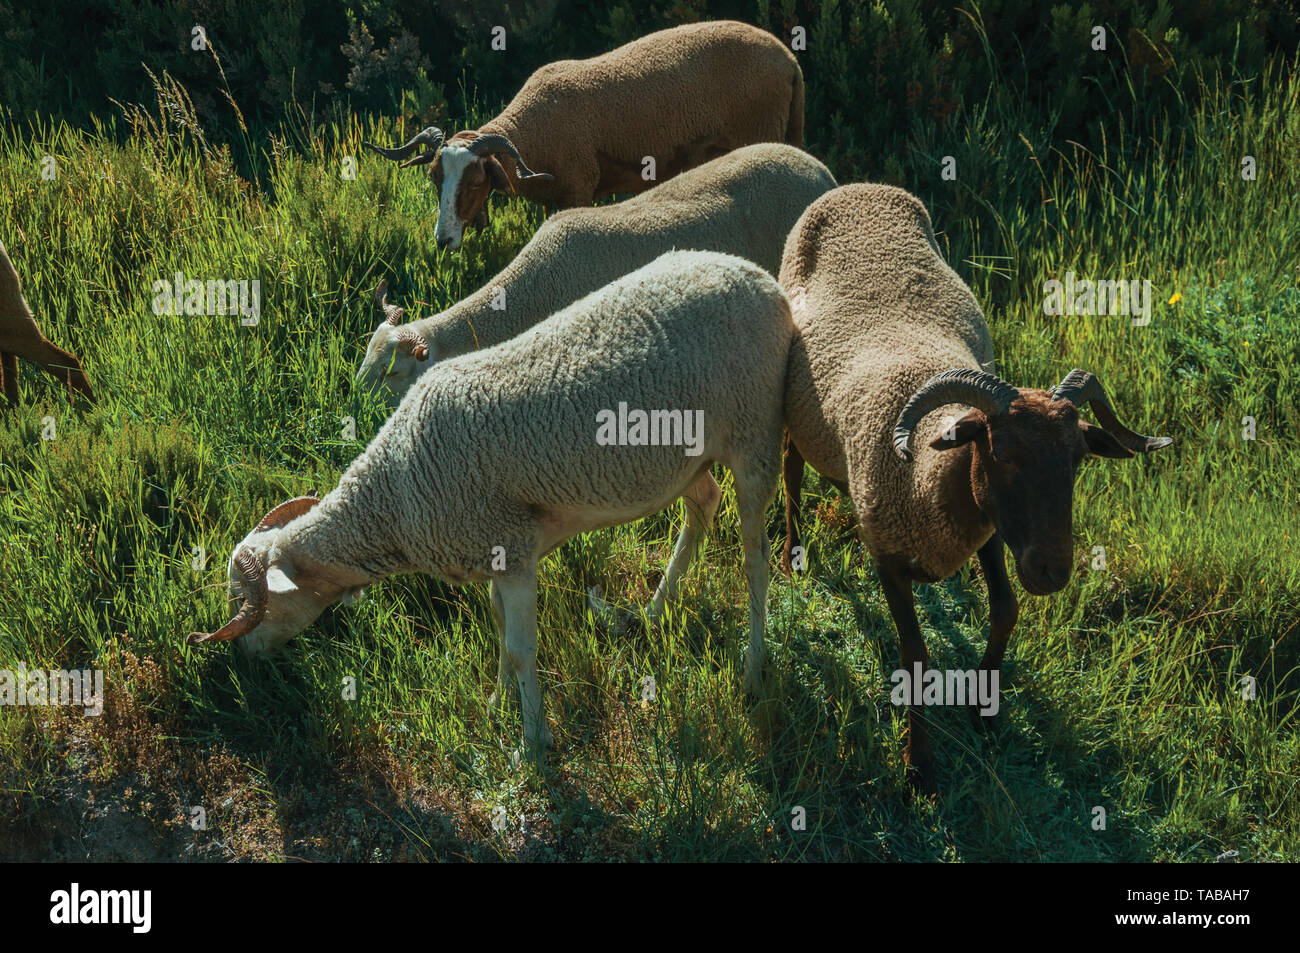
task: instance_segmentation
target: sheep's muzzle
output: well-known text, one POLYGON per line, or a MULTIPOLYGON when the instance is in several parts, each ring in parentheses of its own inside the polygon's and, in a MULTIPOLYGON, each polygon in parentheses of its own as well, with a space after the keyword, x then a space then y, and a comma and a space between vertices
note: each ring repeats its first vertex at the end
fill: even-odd
POLYGON ((266 613, 268 597, 264 566, 247 548, 238 550, 233 560, 242 575, 244 596, 243 602, 235 617, 215 632, 209 633, 191 632, 187 643, 194 645, 209 641, 229 641, 245 636, 259 625, 266 613))
MULTIPOLYGON (((266 569, 258 558, 247 547, 240 547, 231 560, 242 576, 243 601, 235 617, 213 633, 191 632, 187 640, 188 644, 195 645, 211 641, 229 641, 243 637, 255 629, 261 622, 267 610, 268 594, 266 579, 266 569)), ((306 495, 291 499, 276 506, 257 524, 254 533, 281 527, 308 511, 320 502, 318 493, 314 489, 306 495)))

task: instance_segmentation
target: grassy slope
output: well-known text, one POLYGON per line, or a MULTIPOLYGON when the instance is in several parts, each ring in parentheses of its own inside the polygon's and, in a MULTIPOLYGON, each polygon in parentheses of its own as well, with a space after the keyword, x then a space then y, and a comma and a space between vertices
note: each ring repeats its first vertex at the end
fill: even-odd
MULTIPOLYGON (((539 222, 521 202, 499 206, 492 228, 450 256, 433 253, 431 202, 420 177, 365 158, 355 183, 339 178, 339 152, 317 138, 267 156, 273 190, 251 192, 217 155, 201 161, 191 139, 142 134, 119 147, 107 136, 36 127, 0 132, 0 223, 48 335, 82 354, 101 403, 79 413, 48 379, 26 371, 23 406, 0 415, 0 668, 104 666, 111 698, 100 720, 50 710, 0 709, 0 856, 264 858, 561 858, 1098 860, 1205 859, 1232 847, 1250 859, 1300 859, 1300 756, 1295 727, 1300 610, 1299 509, 1300 254, 1299 83, 1273 76, 1262 100, 1217 93, 1160 136, 1115 127, 1107 155, 1032 148, 1013 123, 977 115, 967 133, 984 151, 982 171, 1036 177, 1037 201, 996 205, 1003 260, 964 218, 935 215, 943 244, 986 305, 1003 375, 1026 386, 1049 386, 1075 365, 1099 372, 1128 423, 1178 440, 1153 459, 1089 463, 1078 482, 1075 534, 1082 565, 1103 545, 1108 569, 1080 572, 1061 595, 1026 600, 1010 653, 999 728, 985 740, 959 710, 933 716, 943 799, 919 804, 906 797, 900 761, 902 723, 887 700, 897 641, 870 565, 845 533, 847 507, 814 480, 810 573, 773 585, 767 699, 748 704, 739 689, 744 589, 734 505, 729 493, 680 609, 658 633, 618 639, 600 633, 583 611, 583 590, 598 582, 619 602, 645 601, 667 556, 677 512, 571 542, 543 566, 540 665, 557 746, 545 769, 509 764, 519 730, 517 709, 499 726, 485 715, 497 650, 483 589, 454 590, 422 578, 391 578, 354 606, 330 611, 280 659, 250 663, 231 648, 185 649, 182 634, 221 620, 228 548, 275 502, 312 487, 325 491, 382 421, 382 410, 354 395, 350 378, 375 319, 365 292, 390 273, 413 314, 447 305, 500 269, 539 222), (1150 327, 1132 328, 1123 317, 1045 317, 1040 283, 1071 268, 1081 276, 1151 278, 1159 301, 1150 327), (227 317, 153 316, 150 283, 179 270, 193 277, 261 278, 265 313, 255 329, 227 317), (60 158, 58 182, 41 181, 34 163, 46 151, 60 158), (191 804, 207 808, 209 830, 196 833, 181 821, 191 804), (1242 672, 1259 677, 1258 699, 1247 703, 1234 688, 1242 672), (1258 181, 1239 178, 1243 154, 1259 158, 1258 181), (657 679, 658 700, 640 705, 643 676, 657 679), (1239 438, 1245 414, 1258 418, 1258 440, 1239 438), (359 442, 340 439, 345 415, 355 416, 359 442), (806 808, 807 831, 789 830, 794 807, 806 808), (345 677, 359 680, 357 701, 340 697, 345 677), (207 570, 191 568, 193 546, 206 547, 207 570), (1107 830, 1092 830, 1093 807, 1107 808, 1107 830), (39 439, 44 416, 54 417, 57 440, 39 439), (490 824, 498 806, 510 817, 503 833, 490 824)), ((921 617, 937 666, 974 666, 988 621, 982 582, 975 571, 917 591, 921 617)), ((930 197, 944 189, 971 189, 930 177, 908 184, 930 197)), ((352 148, 371 126, 332 130, 352 148)))

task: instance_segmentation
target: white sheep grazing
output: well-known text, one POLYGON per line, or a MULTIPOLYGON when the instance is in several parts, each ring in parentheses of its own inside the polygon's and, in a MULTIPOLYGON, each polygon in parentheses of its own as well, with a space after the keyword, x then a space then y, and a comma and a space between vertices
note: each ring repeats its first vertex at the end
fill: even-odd
POLYGON ((77 357, 53 344, 43 336, 22 293, 21 282, 4 246, 0 242, 0 390, 10 402, 16 404, 19 399, 17 358, 21 357, 45 369, 68 388, 70 395, 73 389, 93 401, 93 392, 77 357))
MULTIPOLYGON (((516 674, 523 703, 526 742, 549 743, 536 677, 536 578, 539 560, 571 536, 645 517, 684 495, 710 514, 717 503, 709 465, 721 462, 733 473, 749 594, 750 641, 745 661, 745 686, 754 693, 760 689, 768 570, 764 512, 774 495, 779 471, 784 371, 793 328, 787 300, 774 278, 752 263, 724 254, 672 252, 590 295, 509 342, 445 362, 423 376, 333 490, 324 499, 300 498, 275 508, 237 547, 228 565, 231 591, 242 605, 233 619, 211 636, 194 633, 190 641, 239 639, 250 654, 277 647, 307 627, 329 605, 390 574, 419 571, 453 583, 491 581, 494 615, 504 623, 495 704, 500 702, 509 672, 516 674), (650 426, 637 412, 682 412, 652 416, 650 426), (613 424, 626 410, 626 433, 613 424)), ((700 518, 689 516, 660 585, 669 600, 692 556, 700 518)))
POLYGON ((583 206, 614 193, 635 193, 736 148, 761 141, 802 145, 804 94, 803 76, 794 54, 774 36, 754 26, 734 21, 710 21, 661 30, 592 59, 556 61, 536 70, 502 113, 476 130, 460 131, 446 140, 438 128, 430 126, 397 149, 383 149, 366 142, 366 147, 405 166, 426 164, 441 196, 436 238, 439 248, 459 246, 467 224, 486 225, 486 201, 492 190, 521 195, 552 210, 583 206), (654 179, 643 178, 646 156, 655 159, 654 179), (533 173, 523 159, 544 172, 533 173))
POLYGON ((676 248, 724 252, 751 260, 776 276, 787 235, 809 204, 835 186, 835 180, 823 164, 800 149, 782 144, 759 144, 738 149, 619 204, 564 211, 547 220, 507 267, 478 291, 439 314, 403 324, 404 311, 384 298, 386 286, 382 284, 376 296, 386 317, 373 334, 356 379, 385 391, 393 404, 430 364, 512 338, 592 291, 676 248))
MULTIPOLYGON (((790 294, 797 331, 791 346, 786 398, 788 437, 786 464, 787 540, 782 567, 789 571, 798 537, 796 520, 804 460, 850 495, 860 534, 874 559, 900 640, 903 671, 929 660, 913 605, 912 582, 946 579, 978 552, 989 592, 992 627, 981 670, 997 672, 1019 610, 1004 565, 1003 542, 1011 549, 1020 580, 1031 594, 1046 595, 1064 587, 1072 570, 1072 491, 1078 466, 1088 455, 1125 458, 1170 444, 1169 438, 1149 438, 1130 431, 1117 420, 1097 377, 1074 370, 1051 392, 1015 388, 993 375, 993 350, 987 325, 970 290, 941 258, 926 209, 916 198, 900 189, 879 185, 851 185, 836 189, 812 204, 788 239, 780 280, 790 294), (1105 430, 1079 420, 1078 409, 1087 403, 1105 430)), ((932 788, 932 754, 920 709, 915 703, 909 710, 908 760, 914 781, 932 788)))

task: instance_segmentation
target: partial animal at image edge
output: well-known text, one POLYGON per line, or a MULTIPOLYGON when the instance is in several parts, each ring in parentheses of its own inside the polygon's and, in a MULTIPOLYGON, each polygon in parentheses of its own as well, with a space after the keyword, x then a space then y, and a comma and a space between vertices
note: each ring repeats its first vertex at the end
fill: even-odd
POLYGON ((51 343, 42 333, 22 292, 20 279, 4 245, 0 242, 0 389, 9 403, 17 405, 19 398, 19 375, 17 359, 21 357, 45 370, 67 387, 70 395, 75 391, 90 401, 94 400, 92 389, 77 357, 51 343))

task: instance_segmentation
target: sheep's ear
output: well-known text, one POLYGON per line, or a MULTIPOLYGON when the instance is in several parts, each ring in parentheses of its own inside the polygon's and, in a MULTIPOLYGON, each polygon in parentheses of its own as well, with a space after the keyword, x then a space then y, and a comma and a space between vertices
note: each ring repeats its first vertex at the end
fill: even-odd
POLYGON ((509 178, 499 160, 494 156, 488 156, 484 161, 484 168, 491 188, 509 194, 514 194, 514 190, 509 178))
POLYGON ((986 425, 986 417, 978 411, 971 411, 930 443, 930 448, 938 450, 950 450, 968 443, 985 431, 986 425))
POLYGON ((266 581, 268 592, 275 594, 289 594, 297 591, 298 587, 279 565, 271 565, 266 574, 266 581))
POLYGON ((1082 432, 1090 454, 1094 456, 1117 459, 1126 459, 1131 458, 1136 455, 1121 444, 1112 434, 1100 427, 1095 426, 1085 421, 1080 421, 1079 426, 1082 432))

